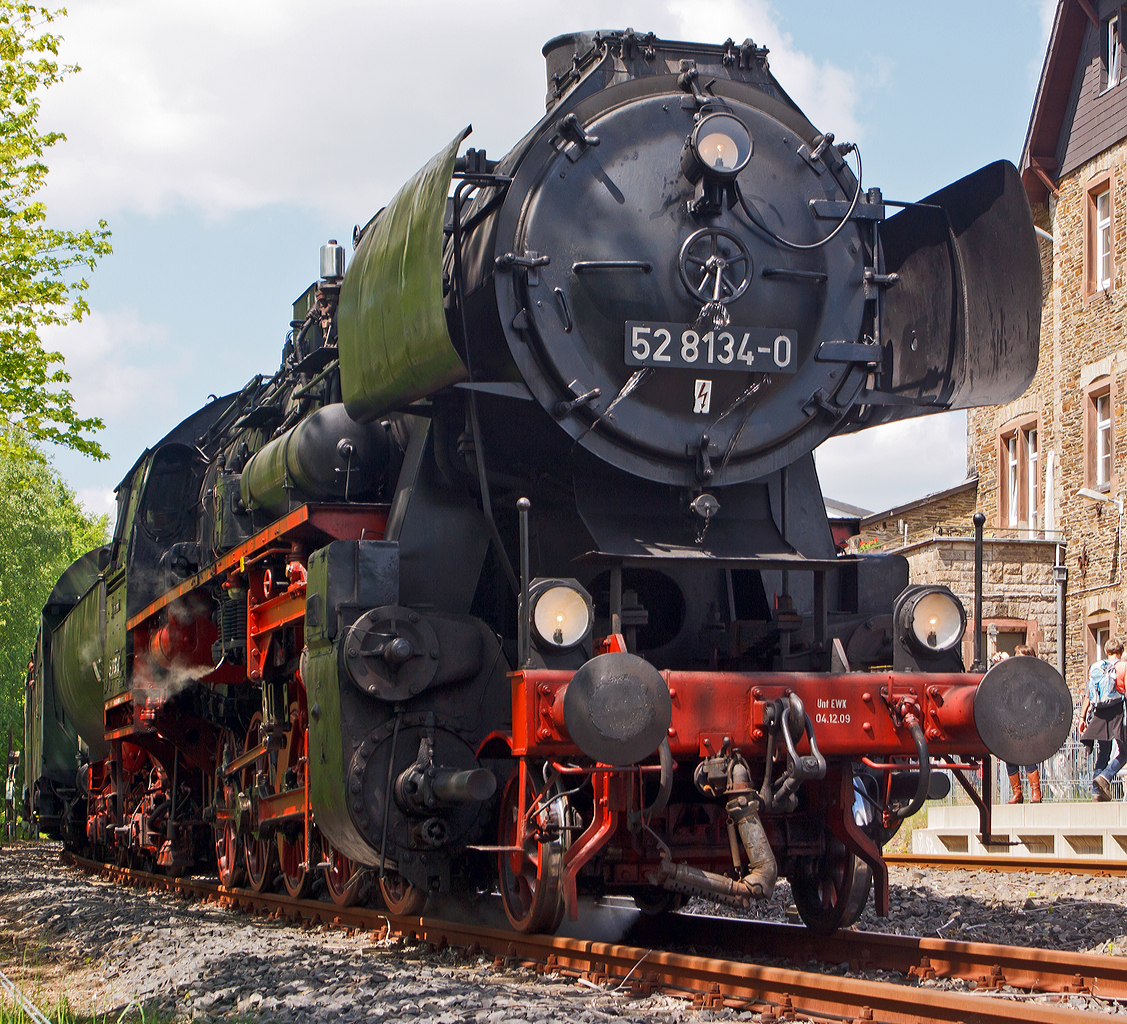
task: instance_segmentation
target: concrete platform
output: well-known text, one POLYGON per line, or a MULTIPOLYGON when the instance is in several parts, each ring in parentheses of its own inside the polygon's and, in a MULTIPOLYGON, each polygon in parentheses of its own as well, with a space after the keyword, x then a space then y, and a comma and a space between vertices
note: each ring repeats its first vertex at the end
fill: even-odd
POLYGON ((912 852, 919 854, 961 854, 1029 857, 1033 856, 1121 860, 1127 857, 1127 802, 1096 802, 1068 803, 1052 803, 993 806, 992 833, 999 843, 985 846, 978 839, 979 818, 977 809, 971 805, 932 807, 927 808, 927 828, 916 828, 912 836, 912 852))

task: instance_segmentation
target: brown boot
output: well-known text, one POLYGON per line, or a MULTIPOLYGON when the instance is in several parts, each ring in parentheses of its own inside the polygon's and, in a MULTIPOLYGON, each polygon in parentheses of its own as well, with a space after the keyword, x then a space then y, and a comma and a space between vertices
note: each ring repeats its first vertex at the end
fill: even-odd
POLYGON ((1013 795, 1007 803, 1012 804, 1019 804, 1023 803, 1023 796, 1020 776, 1020 772, 1009 775, 1009 779, 1013 795))
POLYGON ((1028 778, 1030 786, 1031 796, 1030 803, 1037 804, 1042 802, 1042 795, 1041 791, 1039 770, 1035 770, 1028 773, 1028 778))

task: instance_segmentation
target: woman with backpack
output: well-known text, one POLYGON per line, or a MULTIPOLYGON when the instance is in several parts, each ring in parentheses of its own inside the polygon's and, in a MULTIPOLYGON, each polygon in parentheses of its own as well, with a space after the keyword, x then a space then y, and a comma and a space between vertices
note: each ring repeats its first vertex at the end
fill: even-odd
POLYGON ((1092 785, 1092 799, 1101 802, 1111 800, 1111 781, 1127 761, 1127 731, 1124 720, 1124 678, 1127 673, 1127 663, 1122 660, 1124 645, 1119 639, 1111 639, 1105 645, 1105 657, 1090 667, 1087 690, 1080 718, 1086 725, 1080 741, 1090 749, 1095 745, 1097 756, 1092 785), (1116 746, 1115 758, 1111 758, 1112 741, 1116 746))

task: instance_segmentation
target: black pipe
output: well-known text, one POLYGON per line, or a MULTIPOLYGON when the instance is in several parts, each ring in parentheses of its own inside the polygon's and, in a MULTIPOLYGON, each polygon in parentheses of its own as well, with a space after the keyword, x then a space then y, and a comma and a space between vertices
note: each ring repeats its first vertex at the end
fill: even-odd
POLYGON ((974 581, 974 664, 971 671, 980 672, 985 669, 982 656, 983 558, 983 530, 985 515, 981 512, 976 512, 973 517, 975 548, 974 581))
POLYGON ((170 798, 170 810, 167 824, 166 837, 170 842, 175 838, 175 821, 176 805, 178 782, 178 770, 179 754, 178 749, 174 749, 174 765, 170 798))
POLYGON ((520 563, 520 604, 518 628, 518 666, 522 668, 528 664, 530 656, 530 619, 529 596, 530 571, 529 536, 529 519, 530 501, 523 496, 517 502, 519 525, 520 563))
POLYGON ((647 822, 656 814, 661 813, 667 805, 672 791, 673 775, 673 760, 667 736, 663 738, 658 750, 661 770, 658 794, 651 805, 643 809, 642 814, 643 821, 647 822))
POLYGON ((905 720, 916 746, 919 771, 915 796, 906 807, 894 812, 898 818, 905 819, 914 815, 922 808, 927 798, 930 782, 930 758, 925 736, 922 728, 914 716, 908 716, 905 720))

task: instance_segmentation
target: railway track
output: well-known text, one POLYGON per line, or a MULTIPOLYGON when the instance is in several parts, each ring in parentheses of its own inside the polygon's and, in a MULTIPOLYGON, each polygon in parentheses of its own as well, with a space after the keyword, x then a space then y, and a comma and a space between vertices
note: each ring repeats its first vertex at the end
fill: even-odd
POLYGON ((376 932, 381 937, 397 935, 437 951, 449 947, 493 956, 498 967, 523 968, 577 978, 577 983, 644 994, 659 991, 691 999, 696 1006, 757 1011, 766 1022, 781 1020, 908 1022, 1009 1022, 1017 1018, 1036 1022, 1104 1021, 1108 1014, 1078 1009, 1072 996, 1112 1003, 1127 1000, 1127 959, 846 931, 820 940, 799 926, 685 915, 638 920, 621 943, 523 934, 452 921, 390 915, 384 911, 221 887, 208 879, 168 877, 94 862, 64 852, 64 862, 125 885, 157 889, 291 921, 376 932), (854 971, 880 969, 902 973, 906 983, 898 984, 743 962, 733 956, 763 956, 765 949, 774 958, 800 963, 849 964, 854 971), (957 991, 928 983, 945 979, 974 981, 975 992, 957 991), (724 951, 715 956, 691 955, 660 948, 672 945, 724 951), (1027 1002, 1035 993, 1058 995, 1057 1002, 1027 1002))
POLYGON ((1062 858, 1001 855, 989 856, 977 856, 958 854, 887 854, 883 855, 890 866, 909 867, 930 867, 969 870, 991 870, 1003 872, 1058 873, 1111 877, 1127 877, 1127 859, 1097 859, 1090 857, 1062 858))

